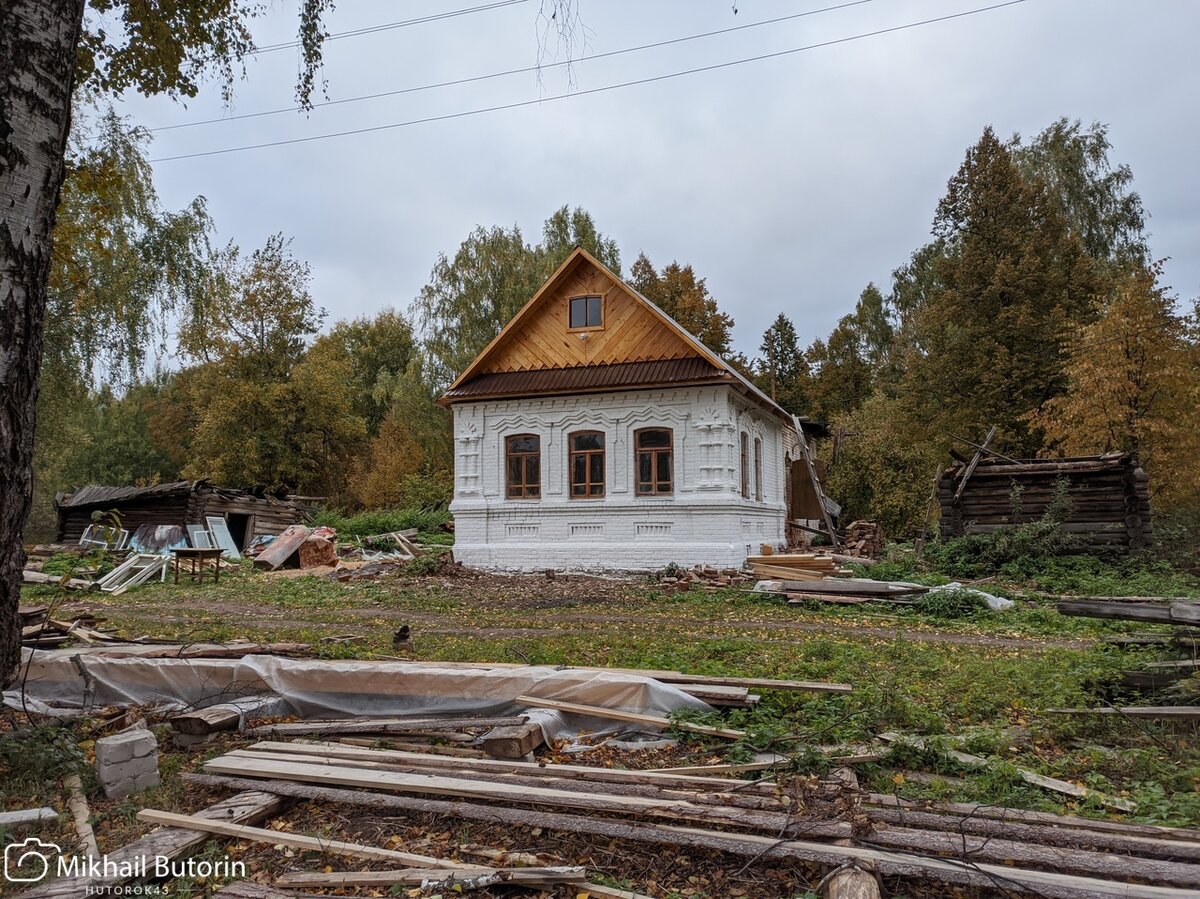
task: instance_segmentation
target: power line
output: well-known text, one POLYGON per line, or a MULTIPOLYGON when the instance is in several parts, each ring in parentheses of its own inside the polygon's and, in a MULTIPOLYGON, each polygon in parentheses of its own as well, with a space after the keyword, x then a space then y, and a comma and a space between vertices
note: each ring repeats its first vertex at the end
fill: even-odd
MULTIPOLYGON (((481 75, 335 100, 330 100, 312 104, 315 108, 389 97, 476 82, 512 75, 528 73, 613 57, 625 54, 672 45, 788 21, 866 4, 876 0, 854 0, 837 5, 711 31, 586 56, 578 59, 512 69, 481 75)), ((261 117, 305 110, 301 105, 291 107, 226 116, 147 129, 154 133, 209 124, 261 117)))
POLYGON ((664 81, 684 76, 728 68, 748 63, 777 58, 815 49, 842 44, 978 14, 1024 3, 1028 0, 1008 0, 1000 3, 892 27, 775 52, 584 90, 540 98, 380 125, 329 133, 152 159, 151 163, 206 157, 250 150, 304 143, 332 138, 371 133, 415 125, 462 118, 606 92, 614 90, 664 81))
MULTIPOLYGON (((488 4, 448 11, 417 18, 388 23, 325 35, 324 42, 374 33, 467 15, 528 2, 530 0, 498 0, 488 4)), ((264 53, 298 47, 300 41, 292 41, 255 48, 254 53, 264 53)))

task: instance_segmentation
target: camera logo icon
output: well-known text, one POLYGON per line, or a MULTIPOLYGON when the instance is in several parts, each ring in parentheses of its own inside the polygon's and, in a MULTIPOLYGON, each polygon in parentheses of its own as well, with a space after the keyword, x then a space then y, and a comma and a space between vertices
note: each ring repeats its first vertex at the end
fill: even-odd
POLYGON ((49 874, 50 860, 59 856, 62 851, 58 845, 43 841, 35 837, 29 837, 22 841, 6 846, 4 857, 4 876, 7 881, 13 883, 30 883, 39 882, 49 874))

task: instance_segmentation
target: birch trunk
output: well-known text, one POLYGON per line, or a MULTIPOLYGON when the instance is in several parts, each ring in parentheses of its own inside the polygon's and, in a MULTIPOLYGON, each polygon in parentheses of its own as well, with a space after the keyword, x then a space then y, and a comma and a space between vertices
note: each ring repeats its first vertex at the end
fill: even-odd
POLYGON ((0 5, 0 683, 11 684, 19 668, 20 630, 17 617, 25 553, 20 538, 31 507, 35 410, 42 353, 43 329, 55 214, 64 175, 64 155, 70 123, 70 103, 85 0, 1 0, 0 5))

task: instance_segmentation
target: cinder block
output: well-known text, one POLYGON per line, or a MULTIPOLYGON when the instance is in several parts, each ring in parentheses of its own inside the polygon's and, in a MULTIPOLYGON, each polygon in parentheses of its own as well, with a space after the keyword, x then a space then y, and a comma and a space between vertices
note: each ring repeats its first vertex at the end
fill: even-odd
POLYGON ((133 779, 134 789, 137 792, 159 786, 160 782, 160 775, 156 766, 152 771, 148 771, 138 776, 133 779))
POLYGON ((137 777, 148 772, 157 771, 157 758, 142 757, 144 758, 131 759, 117 764, 97 765, 97 779, 103 784, 114 783, 124 779, 137 777))
POLYGON ((131 759, 156 756, 157 742, 151 731, 140 729, 130 729, 112 736, 100 738, 96 741, 95 748, 97 767, 126 762, 131 759))

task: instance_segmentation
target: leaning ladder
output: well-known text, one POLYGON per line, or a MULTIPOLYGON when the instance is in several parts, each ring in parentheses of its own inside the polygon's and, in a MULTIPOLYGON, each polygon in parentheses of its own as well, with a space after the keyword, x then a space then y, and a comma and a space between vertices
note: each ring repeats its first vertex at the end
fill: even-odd
POLYGON ((813 456, 804 434, 800 421, 796 415, 792 415, 792 419, 796 432, 800 451, 804 461, 820 507, 825 527, 832 544, 837 544, 837 538, 828 506, 828 501, 815 465, 813 456))

